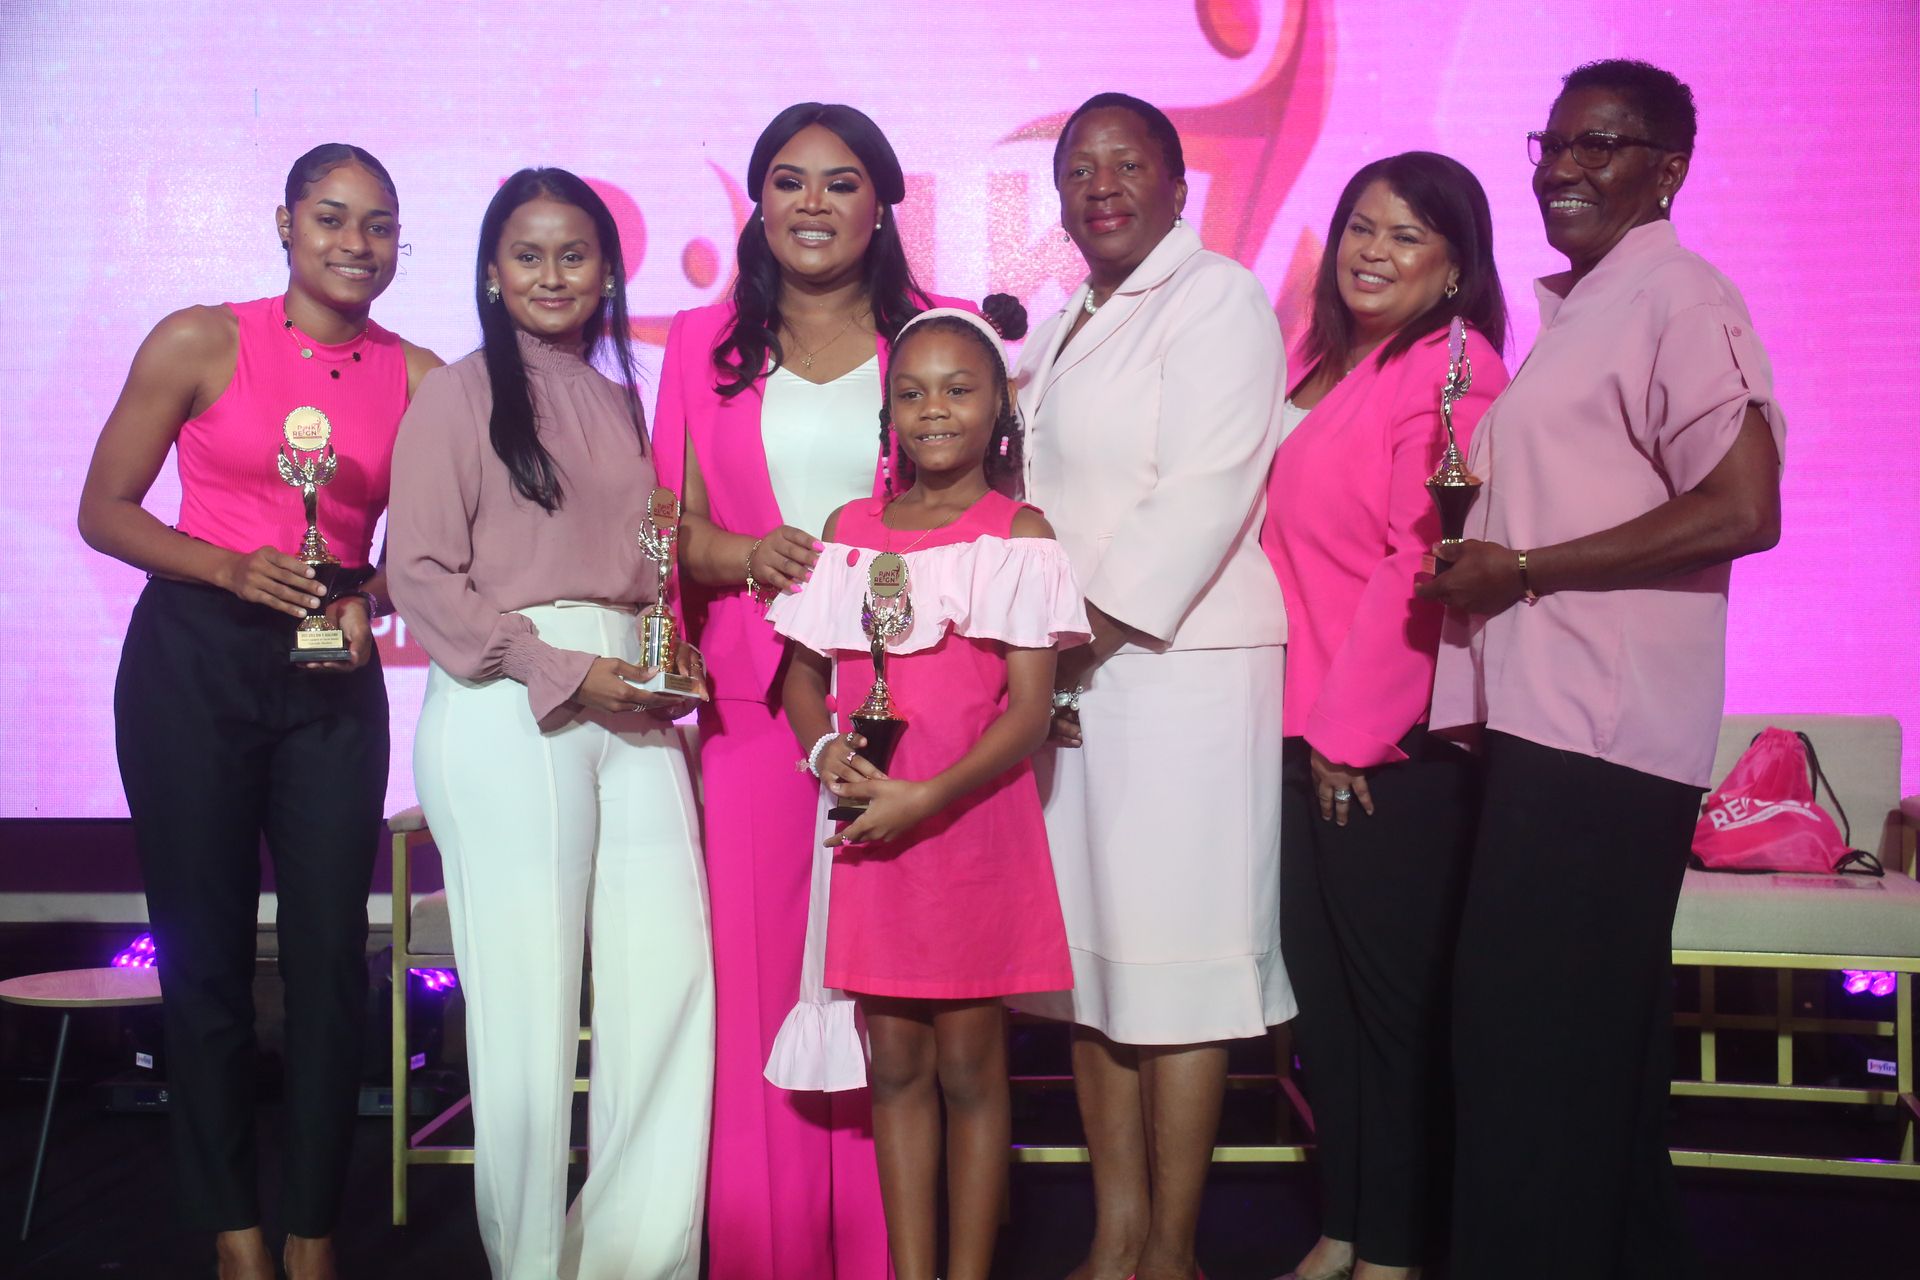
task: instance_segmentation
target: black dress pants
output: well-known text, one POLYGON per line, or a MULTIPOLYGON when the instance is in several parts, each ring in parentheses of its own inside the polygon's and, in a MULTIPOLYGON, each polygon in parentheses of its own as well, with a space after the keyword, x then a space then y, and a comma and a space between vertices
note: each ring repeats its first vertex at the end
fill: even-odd
POLYGON ((1345 828, 1320 817, 1305 739, 1290 736, 1284 742, 1282 868, 1282 947, 1299 1005, 1295 1036, 1313 1112, 1325 1207, 1324 1234, 1354 1243, 1359 1257, 1382 1266, 1424 1263, 1431 1226, 1445 1221, 1443 1197, 1451 1116, 1447 1054, 1451 962, 1478 798, 1477 764, 1466 752, 1431 735, 1420 725, 1398 744, 1409 759, 1366 772, 1376 811, 1371 817, 1355 802, 1345 828))
POLYGON ((1699 788, 1501 733, 1488 733, 1485 798, 1459 939, 1455 991, 1457 1137, 1453 1269, 1455 1280, 1677 1280, 1695 1275, 1664 1136, 1671 1058, 1671 928, 1702 792, 1699 788))
POLYGON ((238 1230, 261 1224, 255 1169, 253 981, 262 833, 273 859, 279 900, 278 931, 286 1007, 286 1169, 281 1218, 287 1232, 314 1237, 331 1233, 337 1219, 357 1102, 366 993, 366 902, 379 835, 389 753, 386 693, 377 659, 351 675, 296 670, 288 661, 294 620, 211 587, 153 580, 133 611, 115 690, 117 751, 142 867, 163 995, 176 1182, 188 1226, 204 1230, 238 1230))

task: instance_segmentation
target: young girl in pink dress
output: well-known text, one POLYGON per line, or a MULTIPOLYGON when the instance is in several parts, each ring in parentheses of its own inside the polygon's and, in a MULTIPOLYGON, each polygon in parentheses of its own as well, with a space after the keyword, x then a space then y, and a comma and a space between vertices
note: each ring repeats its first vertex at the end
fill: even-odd
POLYGON ((833 802, 867 801, 865 813, 823 840, 832 851, 823 985, 853 995, 866 1025, 879 1171, 892 1260, 899 1280, 931 1280, 935 1273, 936 1188, 940 1162, 942 1098, 950 1137, 948 1269, 950 1280, 985 1280, 991 1260, 1006 1180, 1010 1123, 1002 995, 1069 988, 1073 978, 1030 756, 1048 736, 1056 649, 1088 639, 1087 617, 1068 562, 1041 513, 996 491, 993 482, 1017 474, 1018 428, 999 339, 979 316, 945 307, 923 313, 902 330, 893 348, 881 430, 907 489, 889 500, 863 499, 844 505, 828 520, 816 569, 802 592, 778 598, 769 619, 793 643, 784 693, 787 715, 833 802), (876 677, 861 619, 871 562, 886 551, 905 558, 911 627, 889 646, 886 676, 895 713, 907 722, 885 773, 859 753, 868 743, 852 731, 851 717, 876 677))

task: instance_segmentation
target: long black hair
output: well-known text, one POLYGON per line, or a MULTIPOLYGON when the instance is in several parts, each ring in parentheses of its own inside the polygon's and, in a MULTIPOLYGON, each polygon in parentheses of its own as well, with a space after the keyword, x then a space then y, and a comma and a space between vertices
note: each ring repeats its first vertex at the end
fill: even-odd
MULTIPOLYGON (((933 332, 957 334, 968 338, 987 355, 1000 408, 989 442, 984 468, 989 485, 1008 493, 1023 469, 1024 432, 1010 388, 1011 378, 1003 356, 974 324, 950 315, 937 315, 914 326, 907 339, 933 332)), ((884 387, 880 415, 880 448, 887 465, 886 487, 889 495, 913 485, 915 477, 914 465, 903 449, 896 448, 890 410, 890 389, 884 387)), ((1004 340, 1017 341, 1026 335, 1029 321, 1023 305, 1012 295, 997 292, 982 300, 982 315, 1004 340)), ((900 347, 896 345, 893 355, 897 362, 900 347)))
POLYGON ((1337 285, 1339 246, 1358 201, 1372 182, 1383 180, 1426 226, 1445 239, 1458 274, 1457 291, 1451 299, 1443 295, 1425 312, 1411 319, 1379 347, 1376 364, 1383 366, 1422 338, 1448 326, 1455 314, 1481 333, 1497 350, 1504 349, 1509 316, 1493 257, 1491 213, 1485 192, 1473 173, 1454 159, 1434 152, 1412 151, 1372 162, 1359 170, 1343 189, 1331 222, 1314 290, 1312 317, 1303 347, 1309 366, 1331 355, 1344 362, 1352 344, 1355 325, 1337 285))
POLYGON ((880 227, 874 232, 863 259, 863 283, 877 333, 889 342, 907 321, 930 305, 930 299, 912 277, 893 208, 905 198, 905 179, 898 158, 879 126, 862 112, 848 105, 806 102, 787 107, 768 124, 755 143, 746 176, 756 210, 741 233, 737 247, 737 274, 732 297, 736 314, 712 353, 718 394, 729 398, 755 385, 769 371, 785 362, 779 334, 780 267, 768 242, 758 204, 774 156, 803 128, 820 124, 842 140, 867 172, 879 200, 880 227))
POLYGON ((494 263, 506 223, 515 210, 536 198, 550 198, 583 209, 594 223, 606 269, 615 284, 612 297, 603 297, 583 329, 583 354, 591 361, 603 339, 611 346, 635 434, 644 452, 647 445, 636 387, 637 369, 631 350, 625 267, 617 226, 605 201, 584 181, 567 170, 551 168, 522 168, 501 185, 483 215, 476 260, 475 294, 492 397, 489 431, 492 447, 511 474, 515 490, 550 513, 561 507, 564 486, 550 455, 539 439, 536 413, 514 325, 503 304, 488 298, 488 267, 494 263))

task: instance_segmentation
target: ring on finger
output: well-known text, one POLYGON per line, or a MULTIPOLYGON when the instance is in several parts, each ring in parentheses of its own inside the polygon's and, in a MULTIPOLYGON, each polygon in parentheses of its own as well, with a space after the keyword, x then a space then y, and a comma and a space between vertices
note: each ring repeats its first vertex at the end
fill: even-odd
POLYGON ((1340 788, 1334 790, 1331 794, 1333 800, 1338 803, 1347 803, 1353 800, 1354 796, 1354 792, 1348 788, 1340 788))

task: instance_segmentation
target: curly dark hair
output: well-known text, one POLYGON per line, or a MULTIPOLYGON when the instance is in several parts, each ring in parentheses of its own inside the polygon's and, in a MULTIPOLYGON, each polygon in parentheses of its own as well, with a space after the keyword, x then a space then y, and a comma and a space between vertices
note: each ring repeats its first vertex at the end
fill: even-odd
MULTIPOLYGON (((989 442, 984 468, 989 484, 1008 493, 1023 467, 1023 429, 1010 390, 1010 375, 1001 355, 973 323, 950 316, 937 316, 916 324, 893 346, 892 355, 896 362, 907 343, 923 333, 936 332, 963 335, 979 347, 989 358, 1000 408, 989 442)), ((881 456, 888 460, 886 490, 889 496, 900 490, 910 487, 916 478, 913 463, 895 444, 890 411, 890 395, 884 387, 879 419, 881 456)), ((1027 317, 1023 306, 1009 294, 993 294, 982 302, 982 313, 1002 337, 1018 341, 1027 332, 1027 317)))
POLYGON ((1571 92, 1583 89, 1604 89, 1624 97, 1645 123, 1653 140, 1680 154, 1692 155, 1697 135, 1697 112, 1692 90, 1672 73, 1644 61, 1631 59, 1606 59, 1583 64, 1566 75, 1557 102, 1571 92))

